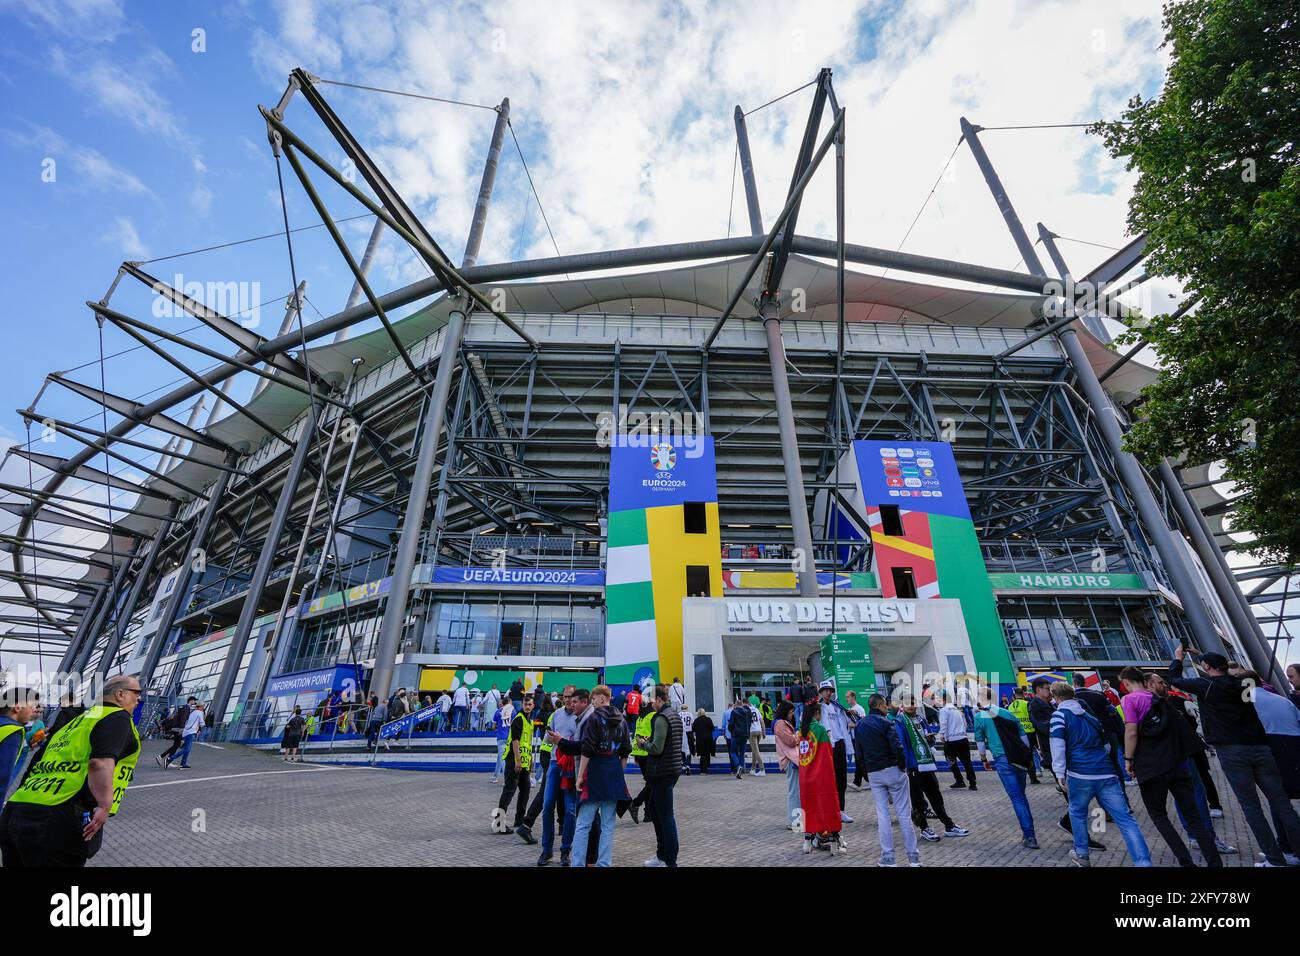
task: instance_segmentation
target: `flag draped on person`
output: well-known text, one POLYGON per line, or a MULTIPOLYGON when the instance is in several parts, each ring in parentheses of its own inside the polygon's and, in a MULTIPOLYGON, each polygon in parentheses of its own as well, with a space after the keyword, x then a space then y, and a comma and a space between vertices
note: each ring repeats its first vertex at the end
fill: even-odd
POLYGON ((938 770, 933 752, 923 734, 917 729, 916 722, 907 713, 901 713, 894 719, 906 759, 908 769, 914 769, 925 772, 933 772, 938 770))
POLYGON ((833 747, 826 729, 814 720, 810 725, 808 734, 798 735, 800 805, 803 814, 804 830, 809 833, 840 832, 841 821, 833 758, 833 747))

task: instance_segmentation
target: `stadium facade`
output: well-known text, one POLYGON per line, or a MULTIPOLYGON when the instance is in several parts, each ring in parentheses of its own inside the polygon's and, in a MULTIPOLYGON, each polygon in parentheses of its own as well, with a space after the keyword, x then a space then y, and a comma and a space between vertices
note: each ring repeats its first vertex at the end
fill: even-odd
MULTIPOLYGON (((1272 653, 1221 552, 1228 540, 1220 501, 1203 468, 1145 470, 1120 447, 1132 404, 1157 373, 1112 346, 1098 315, 1051 291, 1071 274, 1042 226, 1043 265, 969 123, 961 126, 1027 265, 1016 273, 797 234, 799 200, 811 175, 836 176, 842 212, 844 121, 828 70, 820 74, 787 202, 775 221, 760 213, 741 111, 736 116, 752 236, 490 265, 475 264, 510 106, 501 104, 462 265, 454 266, 326 102, 314 77, 295 70, 283 101, 265 114, 271 140, 328 221, 311 176, 327 175, 412 246, 433 276, 380 297, 335 233, 361 294, 345 311, 267 340, 127 262, 118 281, 138 281, 229 340, 236 350, 203 374, 178 359, 183 342, 112 307, 113 292, 89 307, 187 373, 186 384, 144 405, 53 374, 48 381, 106 407, 117 423, 70 459, 17 450, 54 474, 39 489, 10 489, 9 510, 23 519, 11 542, 12 572, 43 638, 62 641, 61 671, 140 674, 151 708, 196 695, 232 737, 266 737, 295 702, 311 707, 331 690, 385 695, 399 686, 428 693, 459 686, 684 679, 692 706, 718 714, 736 691, 778 692, 813 672, 880 689, 943 675, 980 675, 1003 689, 1034 672, 1097 671, 1164 661, 1182 639, 1272 672, 1272 653), (35 535, 67 527, 111 532, 78 581, 43 578, 30 563, 58 545, 35 535), (284 119, 294 98, 305 102, 365 180, 364 189, 334 171, 284 119), (170 439, 140 486, 91 465, 145 429, 170 439), (225 401, 230 413, 201 427, 175 411, 205 392, 225 401), (111 513, 67 489, 106 483, 129 497, 111 513), (253 398, 236 404, 222 388, 236 375, 260 376, 253 398), (62 581, 76 596, 60 607, 38 598, 62 581), (381 328, 348 338, 346 329, 379 316, 381 328), (421 308, 396 322, 386 313, 415 303, 421 308)), ((1078 282, 1114 297, 1142 261, 1141 237, 1078 282)))

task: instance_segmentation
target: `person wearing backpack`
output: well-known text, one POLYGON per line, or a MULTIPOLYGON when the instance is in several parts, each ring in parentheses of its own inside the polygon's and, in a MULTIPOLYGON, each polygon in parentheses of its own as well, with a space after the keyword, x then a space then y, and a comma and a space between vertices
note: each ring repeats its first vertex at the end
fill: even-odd
POLYGON ((1094 797, 1117 824, 1135 867, 1150 867, 1152 863, 1148 847, 1141 830, 1129 809, 1122 784, 1115 770, 1115 761, 1106 727, 1076 699, 1075 689, 1062 680, 1051 684, 1050 692, 1057 705, 1050 724, 1050 740, 1053 772, 1067 791, 1074 843, 1069 857, 1075 865, 1089 868, 1088 807, 1094 797))
POLYGON ((1166 812, 1170 795, 1205 856, 1207 867, 1223 867, 1213 831, 1208 830, 1196 801, 1193 780, 1188 769, 1192 752, 1204 749, 1199 737, 1185 719, 1173 710, 1165 699, 1155 695, 1147 686, 1147 675, 1137 667, 1129 666, 1120 671, 1120 684, 1125 693, 1121 703, 1125 721, 1124 756, 1126 768, 1137 780, 1142 801, 1153 824, 1182 867, 1195 867, 1196 863, 1166 812))
POLYGON ((301 739, 306 723, 302 716, 301 707, 295 705, 293 712, 285 726, 282 739, 282 749, 284 753, 283 759, 287 762, 300 762, 301 758, 298 755, 301 739))
POLYGON ((594 822, 599 814, 600 830, 596 866, 611 867, 617 801, 629 797, 625 779, 625 767, 631 748, 624 716, 610 704, 612 693, 607 685, 599 685, 591 690, 591 699, 594 711, 590 718, 584 721, 576 770, 576 785, 580 796, 571 857, 580 862, 586 858, 590 833, 594 822))
POLYGON ((1022 832, 1022 846, 1027 849, 1037 850, 1041 847, 1036 839, 1033 818, 1026 795, 1027 770, 1032 764, 1032 756, 1024 729, 1015 715, 997 705, 977 711, 974 723, 974 737, 982 764, 986 772, 995 770, 1012 804, 1022 832))
POLYGON ((197 697, 190 696, 184 706, 178 705, 174 712, 163 722, 162 729, 172 740, 170 747, 155 758, 157 765, 165 768, 180 749, 183 741, 183 730, 187 722, 190 711, 197 702, 197 697))
POLYGON ((741 697, 737 696, 734 706, 729 713, 726 725, 732 766, 737 779, 741 779, 745 774, 745 754, 753 721, 751 710, 741 697))

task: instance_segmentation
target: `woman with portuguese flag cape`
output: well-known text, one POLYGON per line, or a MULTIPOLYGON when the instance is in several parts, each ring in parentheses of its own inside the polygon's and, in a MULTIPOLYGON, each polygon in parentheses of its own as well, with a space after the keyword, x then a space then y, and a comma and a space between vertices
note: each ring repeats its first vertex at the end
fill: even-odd
POLYGON ((809 702, 805 706, 797 739, 799 759, 799 794, 804 834, 803 851, 835 849, 842 853, 848 851, 840 836, 842 825, 835 775, 832 744, 826 729, 819 721, 821 710, 820 702, 809 702))

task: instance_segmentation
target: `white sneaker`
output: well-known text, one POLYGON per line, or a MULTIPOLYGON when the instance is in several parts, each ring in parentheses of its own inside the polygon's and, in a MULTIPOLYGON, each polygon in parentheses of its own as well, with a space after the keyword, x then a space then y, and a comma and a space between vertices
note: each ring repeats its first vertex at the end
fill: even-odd
POLYGON ((851 782, 847 785, 850 790, 857 792, 861 792, 863 787, 851 782))
POLYGON ((1296 854, 1284 852, 1283 856, 1287 865, 1294 867, 1300 866, 1300 856, 1296 855, 1296 854))
POLYGON ((843 823, 853 823, 854 821, 852 817, 845 812, 841 811, 840 818, 843 823))
POLYGON ((923 867, 921 861, 919 854, 911 854, 908 856, 909 866, 915 868, 923 867))
POLYGON ((1212 808, 1210 810, 1210 816, 1213 818, 1222 818, 1224 815, 1222 809, 1212 808))
POLYGON ((656 857, 647 860, 643 863, 643 867, 653 868, 660 867, 658 868, 666 867, 666 864, 661 860, 656 857))

